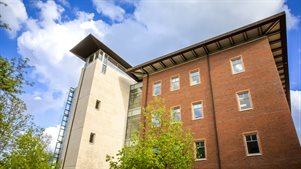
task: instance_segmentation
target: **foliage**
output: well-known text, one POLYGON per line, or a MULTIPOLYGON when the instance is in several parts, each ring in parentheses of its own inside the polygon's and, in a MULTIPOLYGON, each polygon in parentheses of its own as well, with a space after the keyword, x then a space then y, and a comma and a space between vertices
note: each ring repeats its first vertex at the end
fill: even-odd
POLYGON ((49 138, 45 137, 43 134, 43 130, 38 128, 32 129, 34 128, 32 128, 23 134, 18 135, 13 143, 13 148, 10 152, 6 152, 3 154, 3 158, 0 163, 0 167, 4 169, 18 168, 23 169, 36 169, 34 168, 43 169, 51 169, 52 167, 50 164, 50 162, 53 154, 47 151, 47 146, 49 142, 49 138))
POLYGON ((24 85, 32 85, 25 78, 29 68, 27 59, 15 58, 7 59, 0 56, 0 169, 12 169, 12 168, 29 169, 35 168, 44 169, 51 168, 50 161, 53 155, 46 148, 50 139, 43 135, 43 130, 39 128, 32 123, 32 119, 30 115, 26 113, 26 105, 19 97, 20 94, 24 93, 24 85))
POLYGON ((131 139, 131 146, 125 146, 115 157, 107 155, 107 160, 110 164, 110 169, 142 169, 140 168, 149 169, 171 169, 175 168, 180 169, 186 169, 191 168, 194 160, 193 139, 190 131, 188 130, 184 132, 182 128, 182 122, 180 122, 175 119, 171 118, 171 113, 167 113, 165 106, 162 100, 157 98, 154 102, 147 106, 143 112, 144 120, 140 126, 140 133, 137 132, 131 139))
POLYGON ((0 158, 4 151, 8 151, 11 145, 11 140, 18 135, 21 131, 23 131, 31 125, 30 120, 31 120, 31 116, 25 113, 26 109, 26 105, 22 100, 18 98, 18 94, 23 93, 23 86, 26 84, 31 84, 25 79, 25 75, 28 71, 29 66, 27 65, 28 60, 14 58, 10 60, 4 58, 0 56, 0 158))

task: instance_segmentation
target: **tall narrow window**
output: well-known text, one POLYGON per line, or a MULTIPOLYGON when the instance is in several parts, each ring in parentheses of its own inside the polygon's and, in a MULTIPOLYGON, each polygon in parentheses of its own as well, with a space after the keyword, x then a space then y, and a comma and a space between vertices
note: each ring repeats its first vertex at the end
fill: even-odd
POLYGON ((154 82, 153 91, 153 95, 156 96, 161 94, 161 82, 156 82, 155 84, 154 82))
POLYGON ((200 75, 199 70, 195 70, 191 72, 190 73, 190 84, 191 86, 194 85, 200 84, 200 75))
POLYGON ((90 133, 89 143, 90 141, 90 143, 94 143, 95 139, 95 133, 90 133))
POLYGON ((177 107, 173 107, 172 110, 172 118, 176 121, 180 121, 181 119, 180 107, 178 105, 177 107))
POLYGON ((107 69, 107 66, 108 58, 106 54, 104 57, 102 68, 102 73, 105 74, 107 69))
POLYGON ((174 91, 179 89, 180 87, 180 81, 179 76, 175 76, 171 78, 171 91, 174 91))
POLYGON ((258 137, 256 133, 251 133, 253 134, 245 134, 244 136, 245 140, 246 150, 248 155, 259 155, 261 154, 260 151, 258 137))
POLYGON ((206 154, 205 141, 203 140, 201 141, 199 141, 195 142, 195 156, 196 160, 199 160, 206 159, 206 154))
POLYGON ((198 119, 203 118, 203 103, 201 102, 195 102, 197 103, 193 103, 192 106, 193 115, 193 119, 198 119))
POLYGON ((244 65, 242 59, 242 57, 238 57, 231 59, 231 62, 232 74, 241 73, 239 72, 244 72, 245 68, 244 70, 244 65))
POLYGON ((100 103, 102 103, 98 100, 96 100, 96 101, 95 107, 98 111, 100 107, 100 103))
POLYGON ((245 91, 237 93, 237 97, 239 106, 239 109, 240 111, 252 109, 251 101, 250 96, 250 95, 249 91, 245 91))

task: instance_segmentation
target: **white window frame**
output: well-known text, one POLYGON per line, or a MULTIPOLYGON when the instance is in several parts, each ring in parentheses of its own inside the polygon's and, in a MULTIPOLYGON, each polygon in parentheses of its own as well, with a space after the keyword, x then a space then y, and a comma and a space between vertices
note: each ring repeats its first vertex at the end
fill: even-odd
POLYGON ((198 100, 200 101, 196 101, 191 103, 192 115, 192 119, 194 120, 203 119, 204 117, 204 104, 203 100, 198 100), (194 105, 194 104, 198 104, 196 103, 201 103, 201 105, 202 117, 195 118, 194 105))
POLYGON ((253 105, 251 95, 250 90, 244 90, 242 91, 236 92, 236 96, 238 104, 238 107, 239 111, 245 111, 253 109, 253 105), (240 104, 240 100, 243 100, 238 96, 243 93, 247 93, 248 95, 249 100, 250 104, 250 108, 242 109, 242 105, 240 104))
POLYGON ((195 140, 194 143, 194 155, 195 161, 198 161, 207 160, 207 153, 206 144, 206 140, 204 139, 197 139, 199 140, 195 140), (197 157, 197 153, 196 144, 198 142, 200 142, 203 141, 204 143, 205 157, 206 158, 201 158, 197 159, 196 155, 197 157))
POLYGON ((253 131, 251 132, 247 132, 243 133, 243 137, 244 143, 245 148, 246 156, 257 156, 262 155, 262 151, 260 141, 259 135, 257 131, 253 131), (247 136, 249 135, 256 135, 257 140, 256 140, 258 145, 259 151, 259 153, 254 153, 250 154, 248 150, 247 139, 246 141, 246 136, 247 136))
POLYGON ((157 81, 153 83, 153 96, 156 96, 161 95, 162 91, 162 81, 157 81), (155 92, 155 84, 158 84, 156 83, 160 83, 160 91, 157 95, 155 92))
POLYGON ((245 68, 242 56, 236 56, 238 57, 234 57, 230 59, 230 62, 232 74, 238 74, 244 72, 245 72, 245 68), (240 59, 241 60, 242 68, 244 69, 240 70, 242 71, 236 72, 234 69, 233 61, 237 60, 240 59))
POLYGON ((179 75, 175 75, 171 77, 170 80, 170 91, 175 91, 180 89, 180 76, 179 75), (178 78, 178 82, 177 80, 178 84, 178 88, 174 88, 173 83, 174 85, 173 80, 173 79, 177 78, 178 78))
POLYGON ((189 76, 190 82, 190 86, 192 86, 197 85, 201 83, 201 77, 199 69, 195 69, 195 70, 190 71, 189 76), (192 82, 192 73, 196 73, 194 72, 198 72, 199 82, 195 84, 192 84, 193 80, 192 82))

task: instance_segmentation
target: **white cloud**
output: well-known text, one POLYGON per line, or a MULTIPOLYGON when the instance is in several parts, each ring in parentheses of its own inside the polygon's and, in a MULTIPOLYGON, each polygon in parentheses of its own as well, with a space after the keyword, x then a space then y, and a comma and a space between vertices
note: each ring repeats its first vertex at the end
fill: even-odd
POLYGON ((49 136, 50 136, 51 140, 50 138, 50 145, 49 143, 48 148, 50 151, 54 151, 56 144, 59 132, 60 126, 61 125, 59 125, 55 126, 49 127, 44 130, 44 135, 49 136))
POLYGON ((301 143, 301 91, 299 90, 292 90, 290 91, 291 99, 291 109, 292 115, 294 122, 298 135, 300 143, 301 143))
POLYGON ((28 18, 26 10, 22 0, 3 0, 1 1, 8 5, 6 6, 0 3, 0 11, 1 19, 4 23, 8 24, 11 29, 12 30, 7 30, 10 35, 12 38, 16 36, 16 34, 22 27, 22 25, 27 19, 28 18))
POLYGON ((98 13, 102 13, 103 15, 107 16, 111 19, 115 21, 122 21, 124 17, 125 13, 125 10, 122 8, 116 5, 115 5, 113 0, 93 0, 93 5, 95 6, 98 13))
POLYGON ((33 99, 37 101, 40 100, 42 100, 42 97, 38 96, 35 96, 33 99))

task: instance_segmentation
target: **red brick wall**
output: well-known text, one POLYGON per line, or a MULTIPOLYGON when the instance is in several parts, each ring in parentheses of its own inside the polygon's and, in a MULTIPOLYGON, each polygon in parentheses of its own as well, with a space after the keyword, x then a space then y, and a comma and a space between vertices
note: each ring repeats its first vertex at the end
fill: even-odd
MULTIPOLYGON (((254 42, 233 48, 210 56, 211 72, 216 115, 222 168, 297 168, 297 165, 301 166, 300 147, 290 114, 289 109, 267 39, 262 39, 254 42), (258 131, 260 139, 262 151, 262 156, 247 157, 242 134, 251 131, 258 131), (253 106, 253 110, 239 112, 235 92, 246 89, 250 90, 253 106), (243 57, 245 72, 238 74, 232 75, 230 64, 230 58, 241 55, 243 57)), ((206 58, 201 58, 189 63, 184 64, 150 76, 148 81, 147 104, 153 99, 152 93, 153 83, 157 81, 162 81, 161 97, 165 100, 167 108, 175 106, 181 106, 181 117, 184 124, 184 128, 190 128, 195 139, 206 139, 207 160, 195 162, 194 168, 211 169, 218 168, 217 152, 213 119, 213 113, 207 62, 206 58), (200 100, 204 101, 204 119, 192 120, 191 103, 200 100), (189 71, 199 68, 201 76, 201 84, 194 86, 190 86, 189 71), (180 90, 174 91, 170 91, 170 78, 175 75, 180 75, 180 90)), ((145 100, 147 78, 143 78, 143 93, 142 104, 145 100)))

